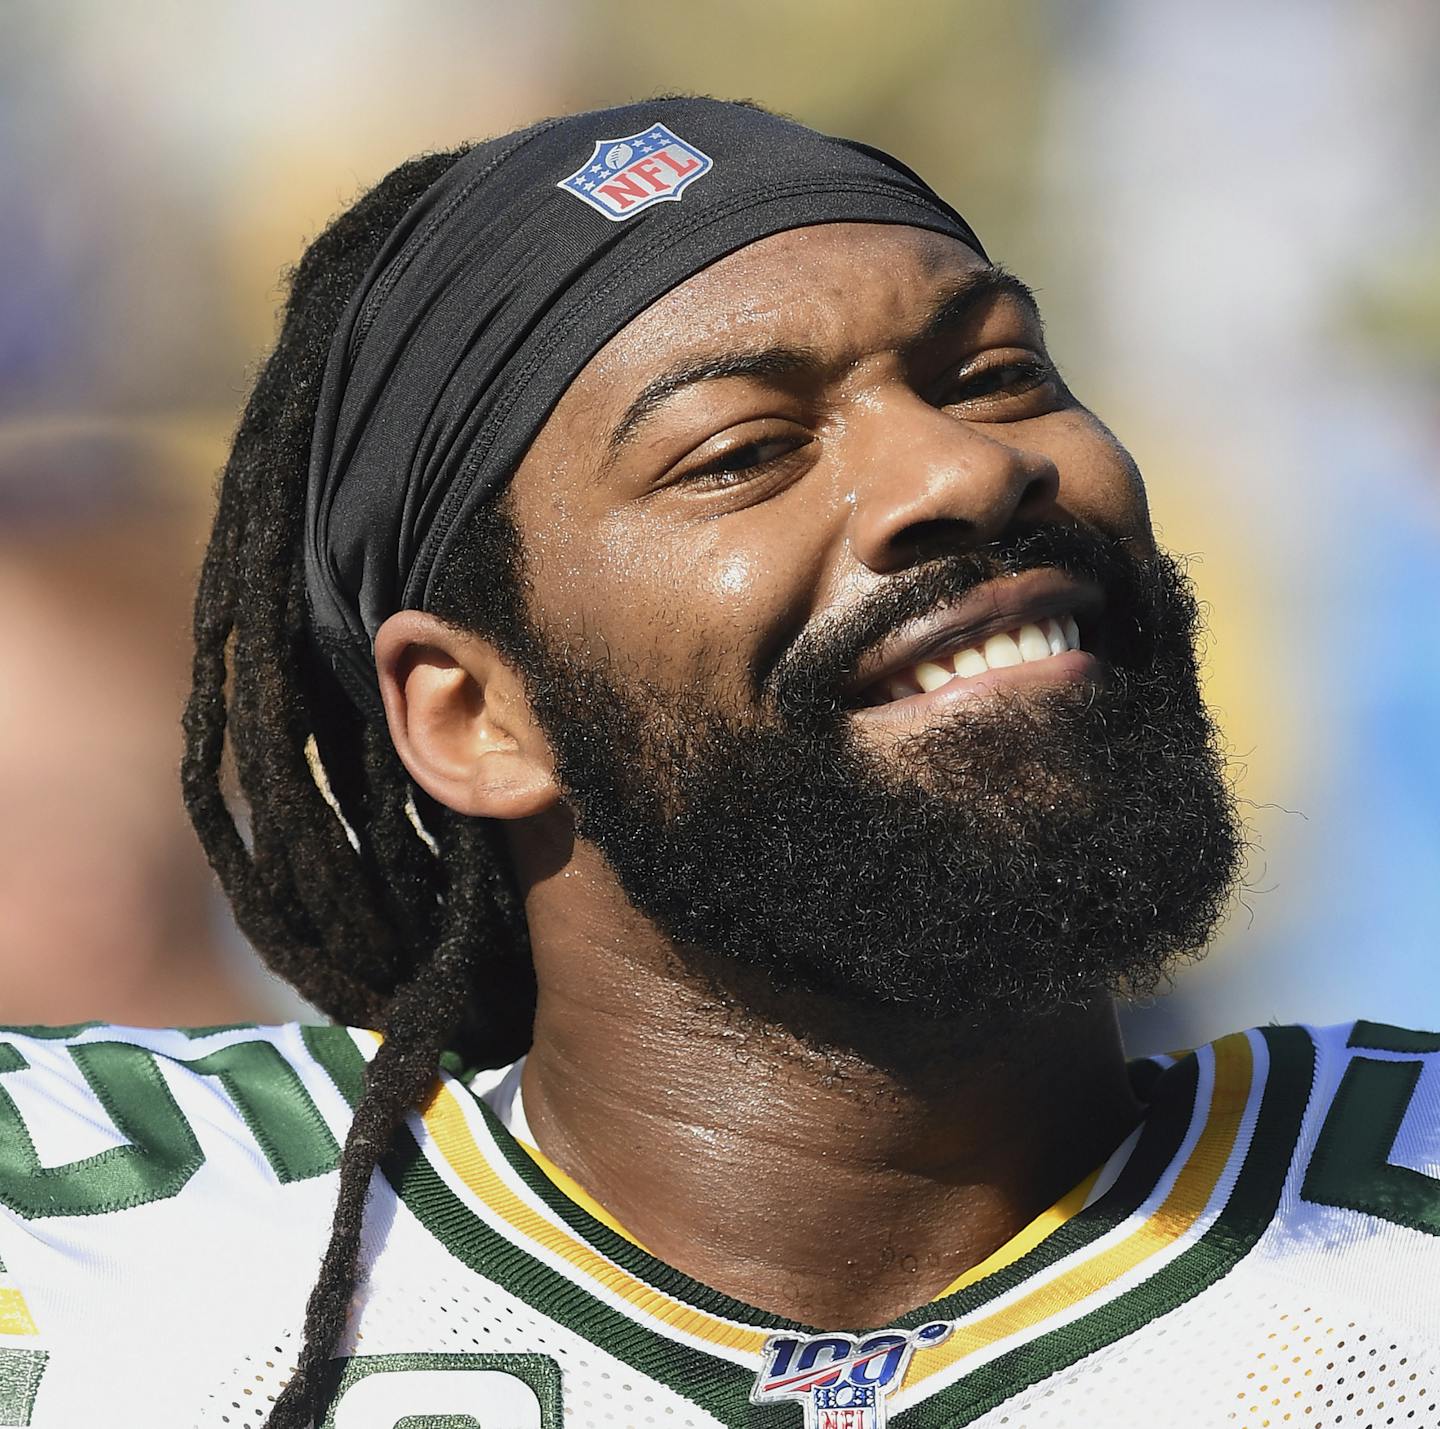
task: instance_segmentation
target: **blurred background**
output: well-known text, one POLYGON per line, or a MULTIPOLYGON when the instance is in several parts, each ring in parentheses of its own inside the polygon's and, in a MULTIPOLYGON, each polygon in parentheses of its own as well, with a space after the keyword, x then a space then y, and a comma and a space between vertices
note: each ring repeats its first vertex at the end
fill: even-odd
POLYGON ((1369 1018, 1440 1027, 1440 411, 1434 398, 1440 370, 1440 9, 1424 0, 1176 0, 910 0, 903 8, 851 0, 754 0, 660 8, 634 0, 246 0, 0 0, 0 883, 0 1021, 209 1022, 293 1015, 294 999, 261 973, 226 919, 179 808, 177 714, 186 679, 188 599, 217 471, 251 375, 273 336, 282 269, 357 191, 409 154, 511 129, 549 113, 685 90, 753 98, 820 128, 884 146, 914 165, 975 224, 991 251, 1038 287, 1061 367, 1138 456, 1164 541, 1187 555, 1211 613, 1207 670, 1257 841, 1246 892, 1207 961, 1181 972, 1169 997, 1125 1011, 1134 1051, 1180 1046, 1255 1022, 1369 1018))

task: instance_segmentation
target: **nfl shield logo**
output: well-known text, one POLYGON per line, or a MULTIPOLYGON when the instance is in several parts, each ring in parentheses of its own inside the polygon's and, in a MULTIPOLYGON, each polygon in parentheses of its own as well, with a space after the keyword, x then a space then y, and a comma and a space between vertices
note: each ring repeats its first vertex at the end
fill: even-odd
POLYGON ((879 1421, 879 1392, 876 1387, 844 1384, 837 1388, 818 1387, 813 1390, 813 1417, 818 1429, 866 1429, 879 1421))
POLYGON ((557 184, 612 221, 625 221, 657 203, 679 200, 685 188, 712 168, 712 159, 659 123, 641 132, 620 138, 597 141, 589 161, 557 184))

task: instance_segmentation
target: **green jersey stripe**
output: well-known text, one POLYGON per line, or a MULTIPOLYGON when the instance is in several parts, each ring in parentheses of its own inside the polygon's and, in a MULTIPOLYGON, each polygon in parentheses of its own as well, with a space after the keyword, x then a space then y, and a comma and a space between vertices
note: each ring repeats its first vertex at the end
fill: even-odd
MULTIPOLYGON (((962 1317, 1107 1233, 1139 1209, 1184 1140, 1194 1113, 1197 1072, 1192 1056, 1168 1071, 1156 1086, 1142 1135, 1112 1187, 1016 1262, 941 1300, 916 1307, 893 1322, 899 1328, 912 1328, 931 1320, 962 1317)), ((562 1192, 477 1097, 492 1142, 516 1174, 553 1215, 608 1259, 686 1305, 720 1317, 772 1331, 819 1332, 810 1327, 738 1301, 687 1276, 605 1226, 562 1192)), ((856 1333, 874 1327, 855 1326, 856 1333)))
POLYGON ((1257 1119, 1237 1179, 1218 1217, 1197 1241, 1154 1275, 1089 1314, 1006 1352, 922 1403, 892 1417, 893 1429, 959 1429, 1022 1391, 1137 1330, 1189 1300, 1228 1273, 1253 1248, 1274 1217, 1297 1144, 1301 1124, 1313 1090, 1316 1054, 1312 1039, 1303 1027, 1260 1028, 1270 1058, 1257 1119))
MULTIPOLYGON (((969 1422, 1014 1394, 1166 1313, 1222 1276, 1251 1249, 1273 1214, 1313 1078, 1314 1049, 1302 1029, 1266 1029, 1263 1034, 1270 1057, 1255 1128, 1233 1187, 1216 1221, 1168 1266, 1080 1319, 1036 1336, 893 1417, 897 1429, 949 1429, 969 1422)), ((764 1426, 788 1406, 749 1404, 750 1371, 669 1336, 592 1292, 578 1272, 556 1270, 491 1226, 446 1183, 407 1128, 382 1168, 399 1196, 427 1229, 464 1264, 633 1368, 681 1394, 728 1425, 764 1426)), ((1185 1141, 1197 1111, 1198 1060, 1193 1055, 1165 1070, 1150 1090, 1153 1099, 1141 1137, 1109 1190, 1018 1261, 978 1283, 899 1319, 898 1325, 965 1316, 1119 1227, 1140 1209, 1185 1141)), ((602 1225, 562 1193, 482 1103, 476 1102, 494 1148, 540 1203, 580 1238, 644 1282, 703 1312, 762 1328, 795 1329, 794 1323, 756 1310, 693 1281, 602 1225)), ((305 1040, 352 1100, 359 1092, 365 1058, 341 1029, 320 1029, 333 1035, 305 1040)))
MULTIPOLYGON (((757 1411, 748 1401, 755 1373, 653 1331, 597 1298, 573 1279, 523 1251, 477 1216, 451 1189, 428 1162, 408 1127, 397 1134, 395 1149, 382 1161, 382 1169, 402 1202, 442 1245, 473 1271, 503 1288, 548 1318, 582 1336, 617 1359, 684 1396, 726 1424, 749 1425, 757 1411)), ((753 1423, 782 1422, 755 1417, 753 1423)))
POLYGON ((1108 1234, 1140 1210, 1181 1148, 1197 1113, 1198 1062, 1192 1055, 1167 1070, 1153 1083, 1142 1136, 1110 1189, 1060 1227, 1019 1260, 980 1281, 930 1305, 920 1307, 895 1322, 909 1329, 931 1319, 960 1319, 1108 1234))
POLYGON ((475 1099, 495 1148, 530 1191, 560 1221, 609 1260, 687 1306, 762 1330, 810 1332, 808 1327, 728 1297, 664 1263, 596 1219, 558 1188, 481 1100, 475 1099))

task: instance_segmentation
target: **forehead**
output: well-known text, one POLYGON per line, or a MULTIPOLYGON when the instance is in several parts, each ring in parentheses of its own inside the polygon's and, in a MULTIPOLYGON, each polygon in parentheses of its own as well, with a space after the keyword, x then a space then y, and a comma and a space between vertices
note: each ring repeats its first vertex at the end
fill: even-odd
POLYGON ((823 224, 769 236, 731 254, 682 283, 628 323, 585 367, 556 408, 556 418, 607 407, 658 369, 691 356, 700 358, 718 351, 785 343, 816 348, 883 341, 892 329, 897 340, 913 334, 913 326, 931 313, 937 294, 988 264, 956 238, 904 225, 823 224))

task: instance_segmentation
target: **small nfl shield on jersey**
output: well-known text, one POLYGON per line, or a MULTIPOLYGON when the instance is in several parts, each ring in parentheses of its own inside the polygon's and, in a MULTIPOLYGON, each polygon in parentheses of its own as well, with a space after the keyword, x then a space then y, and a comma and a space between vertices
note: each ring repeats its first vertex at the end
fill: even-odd
POLYGON ((751 1392, 752 1403, 797 1402, 803 1407, 805 1429, 883 1429, 886 1424, 886 1396, 900 1385, 915 1350, 930 1348, 949 1338, 954 1324, 937 1320, 911 1331, 887 1330, 861 1338, 835 1333, 807 1336, 784 1334, 771 1336, 764 1347, 764 1363, 751 1392))
POLYGON ((586 163, 556 185, 580 199, 612 221, 628 220, 656 203, 679 200, 685 188, 712 168, 713 159, 659 123, 645 130, 622 138, 599 140, 586 163))

